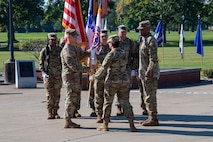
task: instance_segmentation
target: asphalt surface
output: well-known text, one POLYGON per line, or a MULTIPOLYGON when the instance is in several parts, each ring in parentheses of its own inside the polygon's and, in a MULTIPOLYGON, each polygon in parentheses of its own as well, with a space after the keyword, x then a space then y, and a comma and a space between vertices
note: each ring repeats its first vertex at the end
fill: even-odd
MULTIPOLYGON (((46 120, 47 116, 45 92, 42 83, 37 83, 37 88, 29 88, 17 89, 14 84, 5 84, 2 75, 0 78, 0 142, 140 142, 138 141, 147 142, 213 142, 213 85, 212 80, 203 80, 199 83, 183 86, 177 86, 169 88, 158 89, 157 93, 158 109, 158 118, 161 126, 149 127, 144 127, 139 124, 140 120, 144 120, 148 117, 141 114, 139 90, 131 90, 130 97, 130 101, 132 105, 135 116, 135 125, 138 130, 137 132, 130 132, 128 122, 124 116, 116 116, 116 109, 113 104, 111 122, 109 125, 109 131, 107 132, 97 131, 96 128, 102 124, 97 124, 95 118, 89 117, 91 110, 87 105, 87 91, 82 91, 82 97, 80 113, 81 113, 82 117, 73 119, 74 122, 81 124, 81 129, 64 129, 64 119, 46 120)), ((64 109, 65 89, 62 88, 59 114, 63 117, 64 109)))

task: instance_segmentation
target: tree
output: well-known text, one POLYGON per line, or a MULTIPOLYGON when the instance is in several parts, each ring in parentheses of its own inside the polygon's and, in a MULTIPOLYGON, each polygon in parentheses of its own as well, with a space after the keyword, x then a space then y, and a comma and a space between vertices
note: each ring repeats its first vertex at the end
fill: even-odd
POLYGON ((162 15, 164 34, 164 38, 166 42, 166 32, 167 28, 170 30, 179 30, 179 27, 181 20, 182 15, 186 16, 185 17, 185 27, 187 27, 187 29, 191 29, 191 31, 194 31, 196 23, 197 23, 197 15, 199 14, 203 16, 203 21, 205 25, 211 24, 210 23, 209 19, 212 19, 213 11, 212 0, 206 1, 208 0, 152 0, 154 1, 146 0, 120 0, 115 4, 117 4, 116 11, 118 18, 118 19, 122 17, 123 22, 129 29, 133 29, 137 27, 139 22, 142 20, 150 20, 152 26, 154 31, 156 25, 162 15))
MULTIPOLYGON (((44 0, 32 0, 34 1, 28 0, 11 0, 12 4, 13 14, 12 16, 13 20, 14 29, 26 27, 26 25, 35 26, 39 26, 39 21, 35 18, 41 17, 42 19, 43 13, 42 7, 44 3, 44 0)), ((6 0, 0 0, 0 18, 1 16, 0 23, 0 29, 3 31, 8 31, 9 27, 8 20, 9 14, 9 10, 8 6, 9 2, 6 0)), ((13 32, 13 39, 11 40, 15 41, 15 36, 13 32)), ((9 31, 8 33, 8 42, 9 40, 9 31)))

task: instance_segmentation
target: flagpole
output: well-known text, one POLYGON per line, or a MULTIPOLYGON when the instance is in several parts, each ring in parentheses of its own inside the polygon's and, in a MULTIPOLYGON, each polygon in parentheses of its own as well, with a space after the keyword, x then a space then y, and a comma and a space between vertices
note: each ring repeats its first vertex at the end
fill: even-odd
MULTIPOLYGON (((163 57, 162 56, 163 60, 163 65, 164 63, 164 40, 163 36, 164 38, 163 33, 163 27, 162 28, 162 32, 161 30, 162 34, 163 41, 162 44, 162 55, 163 57)), ((162 23, 162 27, 163 25, 162 19, 162 15, 160 15, 160 19, 162 23)))
MULTIPOLYGON (((184 34, 182 38, 183 38, 183 49, 182 54, 183 58, 182 56, 182 63, 184 68, 184 34)), ((185 18, 183 14, 182 17, 183 30, 182 32, 184 31, 184 18, 185 18)), ((184 33, 182 33, 182 34, 183 34, 184 33)))
MULTIPOLYGON (((202 56, 201 57, 202 68, 203 68, 203 52, 202 52, 202 56)), ((198 18, 200 20, 200 15, 198 15, 198 18)), ((200 34, 200 35, 202 35, 200 34)), ((200 25, 201 26, 201 25, 200 25)), ((200 27, 201 28, 201 27, 200 27)), ((200 31, 201 32, 201 31, 200 31)))
POLYGON ((202 69, 203 67, 203 57, 201 57, 202 59, 202 69))

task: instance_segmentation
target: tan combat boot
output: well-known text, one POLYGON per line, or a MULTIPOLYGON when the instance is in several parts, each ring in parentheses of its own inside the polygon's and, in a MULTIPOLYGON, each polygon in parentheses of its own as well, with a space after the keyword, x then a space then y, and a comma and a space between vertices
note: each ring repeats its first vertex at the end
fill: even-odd
POLYGON ((54 119, 52 111, 52 109, 48 109, 48 115, 47 119, 54 119))
POLYGON ((142 107, 142 115, 148 115, 148 112, 146 108, 144 110, 142 107))
POLYGON ((65 120, 64 128, 70 128, 69 125, 70 127, 71 120, 65 120))
POLYGON ((109 131, 108 126, 109 120, 103 120, 103 125, 99 127, 97 127, 97 130, 100 131, 109 131))
POLYGON ((75 117, 81 117, 81 115, 76 109, 74 116, 75 114, 75 117))
POLYGON ((80 128, 80 125, 75 123, 70 120, 65 120, 65 123, 64 128, 80 128))
POLYGON ((128 122, 129 120, 130 128, 131 133, 132 132, 136 132, 137 130, 135 126, 134 127, 134 123, 133 119, 129 119, 128 122))
POLYGON ((54 113, 53 113, 55 118, 58 119, 60 119, 61 118, 58 113, 58 109, 54 109, 54 113))
POLYGON ((117 111, 116 115, 119 116, 123 116, 123 114, 122 110, 121 105, 117 105, 117 111))
POLYGON ((97 117, 97 115, 94 109, 92 109, 92 111, 90 115, 90 117, 97 117))
POLYGON ((103 123, 102 115, 100 115, 98 114, 96 121, 96 123, 103 123))
POLYGON ((157 115, 155 114, 149 114, 148 119, 144 121, 142 121, 139 123, 143 126, 159 126, 159 121, 158 123, 157 115))

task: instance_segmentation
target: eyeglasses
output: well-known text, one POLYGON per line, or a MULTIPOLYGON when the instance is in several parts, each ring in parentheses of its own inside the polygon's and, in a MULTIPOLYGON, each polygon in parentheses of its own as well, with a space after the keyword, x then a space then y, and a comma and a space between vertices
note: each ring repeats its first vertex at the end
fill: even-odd
POLYGON ((55 39, 51 39, 49 40, 56 41, 56 39, 55 39))

